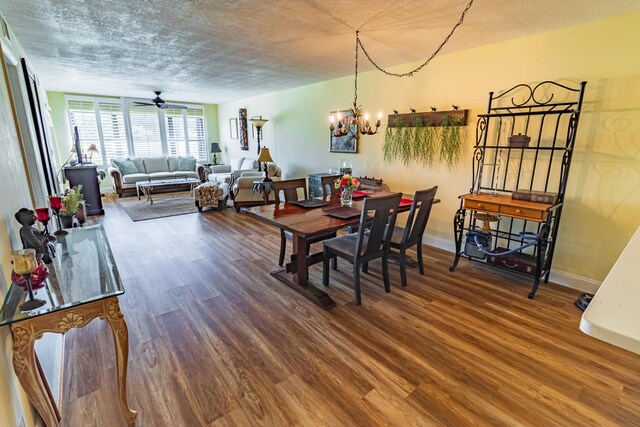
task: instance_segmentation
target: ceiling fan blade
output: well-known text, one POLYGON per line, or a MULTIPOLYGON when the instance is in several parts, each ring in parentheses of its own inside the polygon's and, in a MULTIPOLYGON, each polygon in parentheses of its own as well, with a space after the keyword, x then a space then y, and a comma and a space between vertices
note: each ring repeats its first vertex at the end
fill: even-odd
POLYGON ((169 108, 178 109, 185 109, 189 108, 183 105, 171 104, 165 104, 167 103, 161 105, 163 106, 159 107, 163 109, 169 108))
POLYGON ((152 106, 156 104, 145 102, 133 102, 133 105, 136 106, 152 106))

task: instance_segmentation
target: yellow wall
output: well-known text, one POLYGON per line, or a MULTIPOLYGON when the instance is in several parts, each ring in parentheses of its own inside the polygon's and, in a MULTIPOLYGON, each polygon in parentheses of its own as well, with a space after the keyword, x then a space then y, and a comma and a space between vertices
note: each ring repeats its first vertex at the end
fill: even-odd
MULTIPOLYGON (((13 250, 22 248, 19 235, 19 225, 14 217, 15 212, 24 207, 33 208, 32 200, 16 124, 9 96, 9 83, 7 78, 3 55, 0 48, 0 146, 2 150, 0 157, 0 223, 0 303, 3 301, 9 286, 12 267, 10 263, 10 255, 13 250)), ((13 371, 12 363, 13 351, 13 340, 8 326, 0 327, 0 346, 2 353, 0 360, 0 426, 16 426, 21 417, 28 426, 35 425, 35 415, 13 371)), ((18 59, 23 53, 14 37, 11 52, 18 59)))
MULTIPOLYGON (((554 270, 596 281, 602 281, 640 222, 640 44, 637 39, 640 15, 635 13, 440 56, 413 78, 394 79, 376 71, 361 73, 359 80, 359 102, 374 115, 381 108, 388 114, 392 109, 407 111, 412 107, 424 111, 431 105, 443 110, 454 104, 470 109, 470 119, 466 131, 467 141, 462 163, 451 171, 440 165, 427 169, 413 162, 406 168, 401 163, 385 164, 382 157, 383 134, 361 137, 358 155, 328 153, 328 111, 349 108, 353 98, 353 76, 218 105, 218 114, 224 159, 242 155, 256 157, 256 142, 250 138, 250 151, 240 151, 238 140, 230 140, 229 119, 237 116, 239 107, 248 108, 248 116, 262 115, 270 120, 264 128, 264 141, 287 178, 305 176, 310 172, 322 172, 338 164, 340 158, 353 158, 355 174, 382 177, 393 190, 408 192, 438 184, 442 203, 434 208, 426 233, 445 245, 453 240, 452 217, 459 204, 457 196, 469 191, 471 180, 471 158, 477 114, 486 112, 489 91, 505 90, 517 84, 556 80, 575 87, 584 79, 588 82, 583 110, 554 261, 554 270)), ((394 71, 405 71, 418 65, 414 63, 391 68, 394 71)))

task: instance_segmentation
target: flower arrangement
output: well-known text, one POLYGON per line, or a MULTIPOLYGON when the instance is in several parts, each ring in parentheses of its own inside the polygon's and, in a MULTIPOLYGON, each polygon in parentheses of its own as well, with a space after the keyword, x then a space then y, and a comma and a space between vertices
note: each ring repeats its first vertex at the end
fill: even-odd
POLYGON ((343 178, 337 179, 334 183, 335 189, 339 189, 342 191, 353 191, 359 187, 360 183, 357 178, 353 177, 349 174, 346 174, 341 177, 343 178))
POLYGON ((84 200, 81 191, 83 185, 78 185, 67 191, 62 198, 62 208, 60 211, 60 215, 74 215, 78 210, 79 203, 84 200))

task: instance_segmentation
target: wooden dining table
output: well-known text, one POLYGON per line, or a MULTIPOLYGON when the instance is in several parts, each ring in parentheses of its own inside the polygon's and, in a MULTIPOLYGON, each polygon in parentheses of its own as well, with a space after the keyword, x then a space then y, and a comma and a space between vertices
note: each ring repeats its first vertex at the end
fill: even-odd
MULTIPOLYGON (((309 266, 321 262, 323 258, 323 253, 306 254, 306 241, 310 238, 325 235, 359 223, 360 216, 348 219, 338 218, 328 215, 326 211, 340 206, 340 198, 338 193, 325 201, 329 203, 324 207, 311 208, 302 207, 287 202, 278 204, 264 205, 243 209, 243 212, 256 219, 291 233, 293 238, 293 250, 290 262, 283 267, 271 272, 273 276, 325 309, 330 309, 336 305, 332 298, 325 292, 309 282, 309 266)), ((361 211, 364 198, 353 199, 353 208, 361 211)), ((393 194, 389 192, 376 192, 367 197, 378 197, 393 194)), ((399 212, 409 211, 411 204, 401 204, 399 212)), ((409 198, 413 196, 403 196, 409 198)))

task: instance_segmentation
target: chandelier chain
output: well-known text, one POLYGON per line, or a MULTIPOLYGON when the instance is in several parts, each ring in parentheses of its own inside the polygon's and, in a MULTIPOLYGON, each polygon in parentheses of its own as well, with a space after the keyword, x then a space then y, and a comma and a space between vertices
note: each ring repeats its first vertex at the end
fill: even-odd
POLYGON ((424 68, 441 50, 446 44, 459 26, 463 23, 466 14, 473 4, 474 0, 470 0, 463 11, 458 22, 454 26, 439 46, 426 61, 413 70, 405 73, 396 73, 390 72, 382 68, 372 59, 359 38, 358 31, 356 31, 356 102, 357 100, 357 77, 358 55, 358 46, 362 49, 365 55, 371 64, 380 71, 389 76, 400 77, 412 76, 424 68))
POLYGON ((359 51, 358 47, 359 43, 359 31, 356 31, 356 35, 355 56, 355 69, 354 90, 354 112, 357 108, 357 100, 358 80, 358 57, 359 51))

